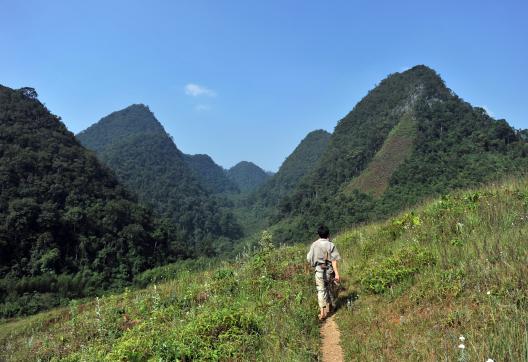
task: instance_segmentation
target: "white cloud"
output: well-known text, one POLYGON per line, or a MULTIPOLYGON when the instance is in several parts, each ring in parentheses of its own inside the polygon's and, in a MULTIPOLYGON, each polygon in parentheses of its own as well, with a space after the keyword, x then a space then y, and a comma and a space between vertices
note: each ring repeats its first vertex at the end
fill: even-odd
POLYGON ((195 106, 195 110, 199 112, 208 111, 212 108, 208 105, 204 104, 199 104, 195 106))
POLYGON ((216 96, 216 92, 206 87, 196 84, 192 83, 188 83, 185 87, 185 94, 195 97, 200 96, 205 96, 214 97, 216 96))

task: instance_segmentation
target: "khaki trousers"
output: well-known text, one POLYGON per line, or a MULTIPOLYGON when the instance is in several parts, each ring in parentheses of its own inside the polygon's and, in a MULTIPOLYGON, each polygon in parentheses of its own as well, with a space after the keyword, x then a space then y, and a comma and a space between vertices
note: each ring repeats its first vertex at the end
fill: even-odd
POLYGON ((315 277, 316 285, 318 300, 319 307, 322 308, 327 307, 329 303, 335 308, 336 292, 336 286, 334 282, 334 271, 315 271, 315 277))

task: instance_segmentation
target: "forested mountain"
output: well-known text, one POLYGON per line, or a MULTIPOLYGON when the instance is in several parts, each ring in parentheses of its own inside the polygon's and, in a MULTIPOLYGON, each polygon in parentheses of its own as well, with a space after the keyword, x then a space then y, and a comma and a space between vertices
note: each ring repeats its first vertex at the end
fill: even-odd
POLYGON ((289 195, 299 183, 301 179, 317 166, 319 159, 326 149, 330 138, 331 134, 323 130, 317 130, 309 133, 286 159, 281 166, 278 172, 271 177, 263 186, 259 188, 254 196, 256 200, 260 201, 267 206, 276 206, 280 199, 289 195))
POLYGON ((58 304, 62 298, 78 297, 111 287, 124 285, 137 273, 149 267, 172 260, 176 257, 190 255, 169 223, 156 221, 149 209, 138 205, 135 200, 119 183, 111 171, 101 165, 92 153, 84 149, 58 118, 50 113, 37 99, 37 93, 31 88, 15 90, 0 85, 0 317, 32 312, 58 304))
POLYGON ((239 192, 238 186, 227 176, 227 171, 215 163, 210 156, 203 154, 198 154, 194 155, 184 155, 184 158, 189 167, 194 171, 197 178, 207 190, 213 193, 235 193, 239 192))
POLYGON ((415 203, 427 196, 445 193, 452 189, 471 186, 515 172, 526 170, 528 148, 520 133, 511 128, 505 120, 494 120, 482 109, 473 107, 448 89, 435 71, 425 66, 417 66, 407 71, 390 75, 364 97, 345 118, 339 121, 325 151, 317 165, 291 195, 283 198, 280 207, 280 216, 283 225, 288 225, 277 233, 279 239, 285 240, 304 235, 320 222, 327 223, 335 230, 352 224, 387 215, 415 203))
POLYGON ((212 255, 220 248, 228 247, 229 241, 241 236, 240 228, 231 213, 222 209, 219 202, 202 186, 185 160, 185 155, 179 150, 149 109, 143 105, 132 105, 120 111, 114 112, 76 136, 84 146, 95 151, 100 159, 114 171, 122 182, 138 195, 141 201, 151 204, 160 214, 167 215, 178 226, 178 236, 186 240, 195 253, 202 255, 212 255))
POLYGON ((246 161, 241 161, 226 172, 228 176, 238 187, 242 192, 249 192, 254 190, 261 185, 268 179, 272 176, 271 175, 253 163, 246 161))

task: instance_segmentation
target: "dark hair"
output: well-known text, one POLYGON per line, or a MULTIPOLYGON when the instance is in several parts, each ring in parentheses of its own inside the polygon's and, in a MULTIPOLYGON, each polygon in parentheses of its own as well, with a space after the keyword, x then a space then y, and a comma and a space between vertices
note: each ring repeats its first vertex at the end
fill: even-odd
POLYGON ((318 234, 320 238, 328 238, 330 233, 329 228, 324 225, 320 225, 317 231, 318 234))

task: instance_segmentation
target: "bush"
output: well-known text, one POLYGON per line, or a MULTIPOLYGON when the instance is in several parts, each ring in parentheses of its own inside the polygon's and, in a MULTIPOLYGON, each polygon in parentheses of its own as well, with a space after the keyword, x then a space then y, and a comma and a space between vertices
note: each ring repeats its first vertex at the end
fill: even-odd
POLYGON ((403 247, 398 250, 391 256, 380 261, 375 262, 365 270, 361 275, 360 281, 362 286, 366 291, 377 294, 383 293, 389 288, 398 283, 408 279, 425 267, 435 263, 435 257, 430 251, 417 245, 413 245, 403 247))
POLYGON ((255 350, 258 341, 257 337, 261 333, 257 318, 248 312, 231 308, 225 308, 212 312, 205 312, 192 321, 183 328, 180 338, 181 338, 180 350, 184 359, 211 360, 224 360, 244 355, 244 352, 255 350))
POLYGON ((107 358, 112 361, 177 360, 228 360, 240 358, 255 350, 260 332, 259 322, 254 316, 245 311, 232 308, 224 308, 213 311, 205 311, 182 327, 171 330, 159 329, 159 325, 154 325, 154 330, 146 323, 126 333, 107 358))

